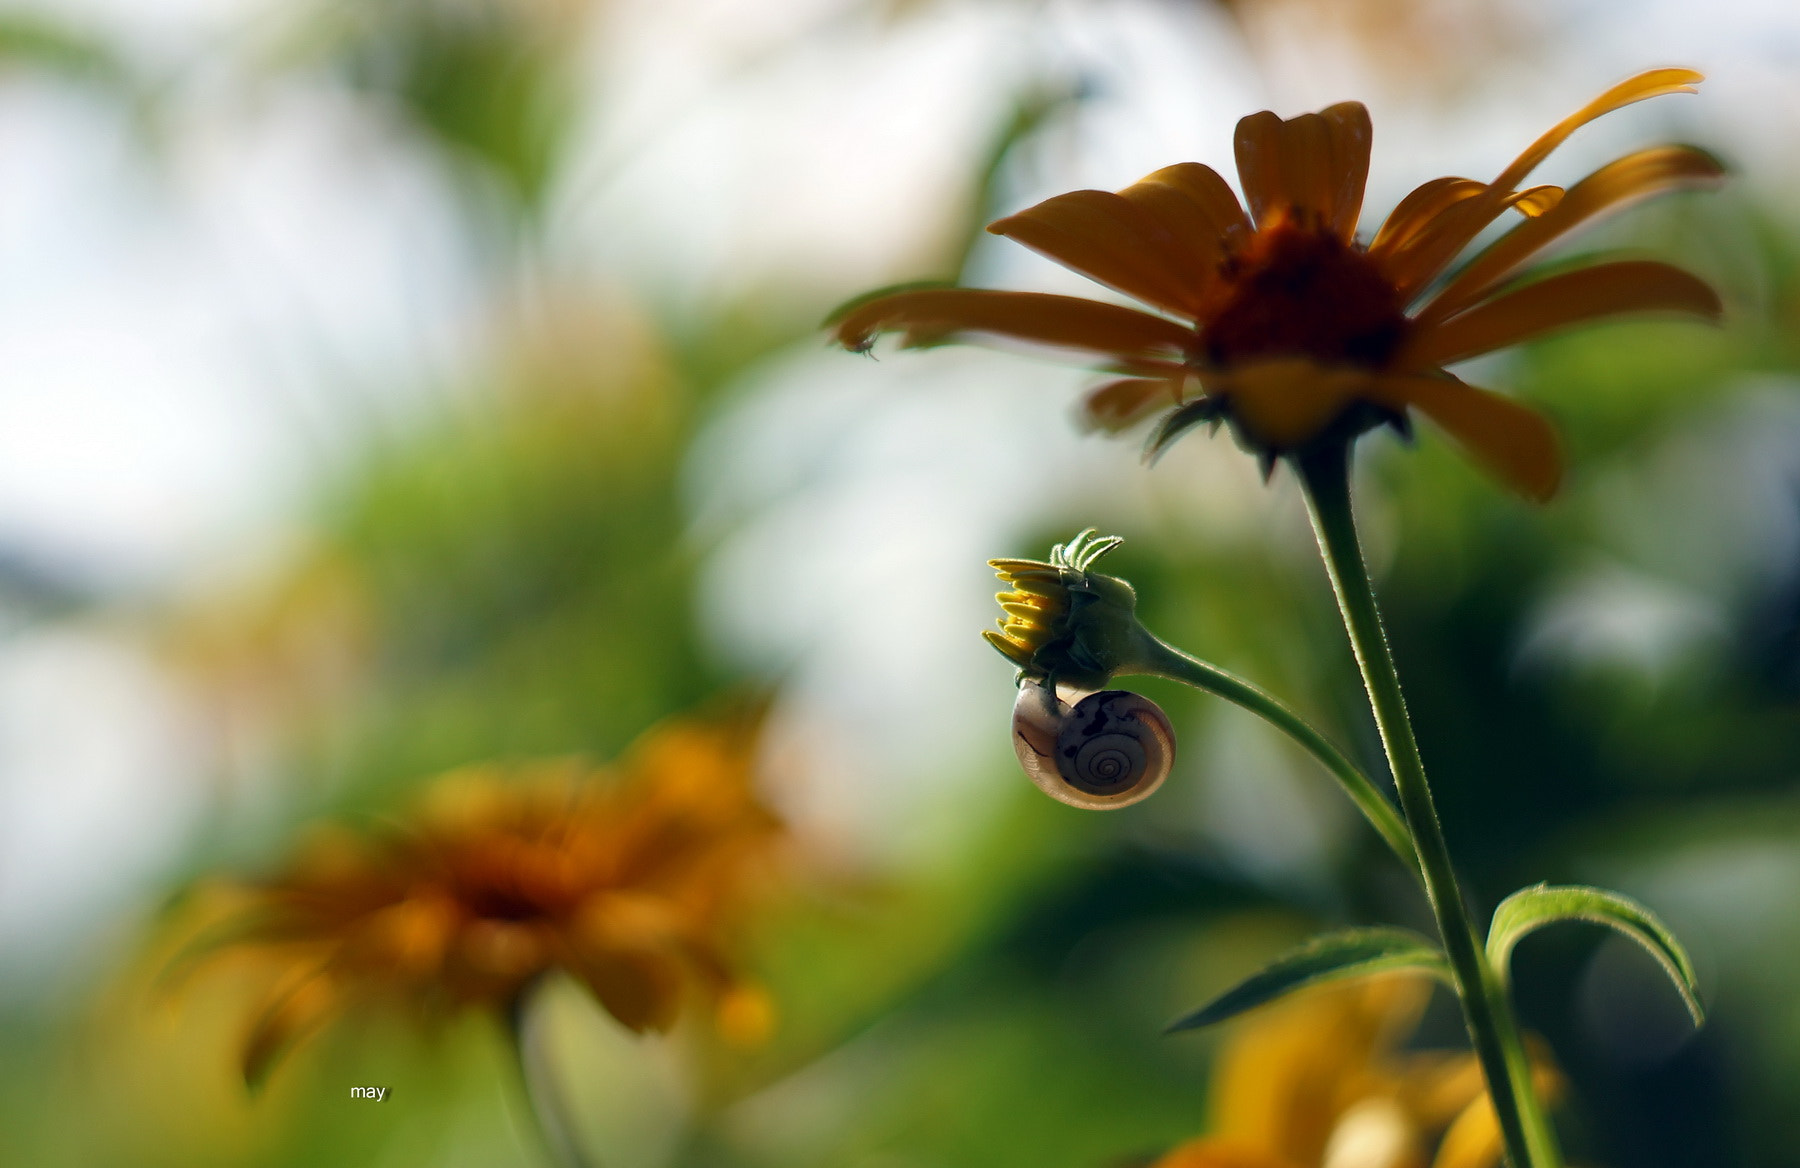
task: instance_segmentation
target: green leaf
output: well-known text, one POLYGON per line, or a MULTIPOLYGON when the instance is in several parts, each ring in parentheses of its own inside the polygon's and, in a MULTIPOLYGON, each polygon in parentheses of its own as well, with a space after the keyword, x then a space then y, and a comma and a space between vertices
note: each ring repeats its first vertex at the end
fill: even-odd
POLYGON ((1504 978, 1513 948, 1521 938, 1540 927, 1561 921, 1582 921, 1609 926, 1641 944, 1656 959, 1674 983, 1697 1026, 1704 1022, 1704 1013, 1697 996, 1697 982, 1690 958, 1669 929, 1648 908, 1618 893, 1586 886, 1552 886, 1541 884, 1516 891, 1496 908, 1489 928, 1487 952, 1491 966, 1504 978))
POLYGON ((1422 971, 1447 979, 1449 974, 1446 958, 1427 938, 1408 930, 1393 928, 1358 928, 1316 937, 1293 949, 1208 1004, 1166 1027, 1165 1034, 1204 1027, 1228 1019, 1300 988, 1323 981, 1408 969, 1422 971))

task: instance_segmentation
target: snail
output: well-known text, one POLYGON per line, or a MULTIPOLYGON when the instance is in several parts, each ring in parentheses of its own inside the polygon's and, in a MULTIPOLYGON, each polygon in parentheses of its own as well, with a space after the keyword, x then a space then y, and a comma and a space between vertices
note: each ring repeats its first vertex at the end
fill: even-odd
POLYGON ((1041 790, 1063 803, 1086 809, 1113 809, 1141 801, 1154 792, 1170 774, 1175 756, 1175 737, 1167 716, 1153 701, 1126 690, 1105 690, 1088 694, 1071 706, 1057 698, 1053 688, 1035 680, 1022 683, 1013 716, 1014 750, 1024 771, 1041 790))

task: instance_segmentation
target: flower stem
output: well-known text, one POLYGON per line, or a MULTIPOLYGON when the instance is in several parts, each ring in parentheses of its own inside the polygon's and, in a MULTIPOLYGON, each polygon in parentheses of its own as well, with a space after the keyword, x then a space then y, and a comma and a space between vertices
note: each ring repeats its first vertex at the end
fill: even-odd
POLYGON ((1358 539, 1351 506, 1348 443, 1334 443, 1294 460, 1304 490, 1317 539, 1363 679, 1419 859, 1427 893, 1458 992, 1471 1041, 1482 1066, 1511 1164, 1516 1168, 1557 1168, 1560 1160, 1550 1128, 1532 1086, 1528 1062, 1507 995, 1483 955, 1459 890, 1358 539))
POLYGON ((1136 667, 1147 673, 1187 684, 1225 699, 1261 717, 1288 736, 1320 762, 1339 783, 1388 846, 1412 872, 1419 872, 1419 860, 1409 831, 1400 814, 1363 771, 1332 742, 1287 705, 1254 684, 1209 663, 1190 656, 1152 636, 1136 667))
POLYGON ((584 1153, 575 1134, 575 1125, 565 1097, 556 1085, 540 1027, 531 1025, 529 1012, 538 990, 544 983, 541 978, 521 988, 506 1012, 507 1033, 530 1116, 554 1168, 598 1168, 598 1163, 584 1153))

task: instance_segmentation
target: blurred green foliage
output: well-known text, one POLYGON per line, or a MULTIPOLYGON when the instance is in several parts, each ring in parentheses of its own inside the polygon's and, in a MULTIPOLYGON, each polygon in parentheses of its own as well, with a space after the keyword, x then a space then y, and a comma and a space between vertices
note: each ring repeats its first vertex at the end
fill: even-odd
POLYGON ((409 119, 420 134, 457 160, 495 179, 510 208, 528 218, 542 207, 579 109, 577 77, 589 6, 586 0, 322 0, 306 9, 284 54, 297 64, 321 63, 338 73, 352 89, 383 99, 409 119))
POLYGON ((124 89, 130 82, 130 70, 106 40, 64 22, 24 13, 0 13, 0 60, 15 67, 39 67, 66 78, 101 82, 124 89))
POLYGON ((399 776, 422 776, 471 759, 581 751, 608 758, 653 720, 696 704, 721 681, 704 663, 692 627, 694 550, 686 545, 678 479, 681 456, 694 423, 689 390, 650 353, 631 358, 627 338, 606 339, 606 321, 584 322, 583 340, 534 357, 535 369, 507 379, 463 414, 445 418, 369 450, 363 469, 334 490, 321 527, 330 558, 350 566, 367 598, 371 676, 350 705, 333 711, 334 736, 363 736, 344 756, 349 785, 359 789, 399 776))

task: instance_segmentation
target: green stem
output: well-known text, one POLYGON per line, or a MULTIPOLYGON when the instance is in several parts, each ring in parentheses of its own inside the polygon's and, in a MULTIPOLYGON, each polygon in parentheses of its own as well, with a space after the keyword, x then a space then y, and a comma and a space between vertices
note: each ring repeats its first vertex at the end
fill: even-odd
POLYGON ((1211 664, 1188 655, 1148 634, 1147 643, 1135 670, 1181 682, 1223 698, 1255 714, 1282 731, 1315 758, 1339 783, 1384 841, 1410 871, 1419 872, 1419 861, 1411 835, 1399 813, 1363 771, 1329 740, 1292 709, 1252 683, 1211 664))
POLYGON ((1561 1159, 1530 1080, 1529 1065, 1507 995, 1484 958, 1460 893, 1357 536, 1350 499, 1348 443, 1335 443, 1295 460, 1319 544, 1366 689, 1407 820, 1418 851, 1426 891, 1451 968, 1473 1046, 1483 1068, 1513 1168, 1556 1168, 1561 1159))
POLYGON ((576 1128, 565 1097, 555 1084, 555 1076, 544 1045, 541 1027, 533 1026, 529 1017, 530 1007, 544 981, 539 978, 521 989, 506 1012, 508 1037, 531 1118, 555 1168, 598 1168, 598 1164, 584 1153, 576 1136, 576 1128))

